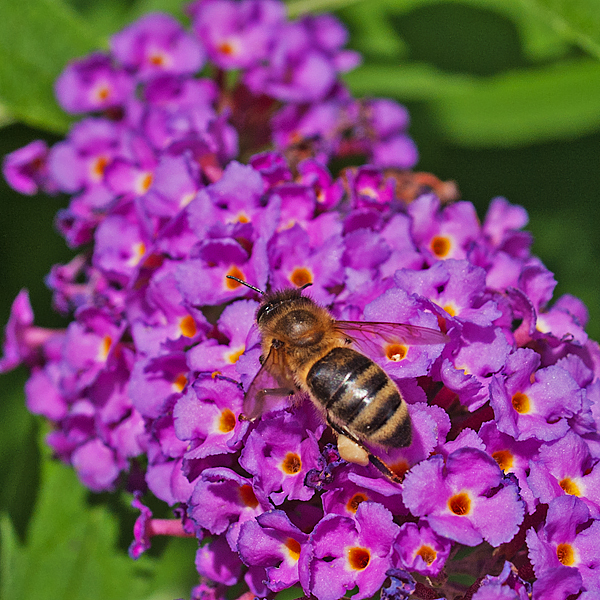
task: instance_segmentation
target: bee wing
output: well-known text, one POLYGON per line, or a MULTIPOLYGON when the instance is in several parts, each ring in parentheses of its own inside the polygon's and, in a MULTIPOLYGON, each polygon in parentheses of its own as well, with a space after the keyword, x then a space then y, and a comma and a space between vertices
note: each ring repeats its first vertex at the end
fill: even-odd
POLYGON ((251 383, 245 395, 243 407, 243 414, 245 419, 252 420, 273 409, 281 402, 282 397, 294 395, 297 389, 287 365, 284 352, 271 347, 268 355, 263 362, 257 374, 251 383))
POLYGON ((350 339, 358 349, 372 356, 383 356, 384 350, 382 342, 389 344, 424 345, 445 344, 449 338, 443 332, 433 329, 415 325, 401 323, 354 321, 334 321, 334 328, 342 335, 350 339))

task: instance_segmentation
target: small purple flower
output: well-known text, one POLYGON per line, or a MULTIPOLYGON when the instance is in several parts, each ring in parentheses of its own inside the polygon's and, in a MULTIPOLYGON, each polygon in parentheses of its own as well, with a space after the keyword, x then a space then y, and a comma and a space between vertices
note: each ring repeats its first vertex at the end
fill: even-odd
POLYGON ((398 554, 400 562, 404 568, 411 572, 416 572, 422 575, 435 577, 441 572, 449 556, 452 545, 451 541, 440 536, 424 521, 420 526, 414 523, 406 523, 402 525, 395 543, 395 550, 398 554))
POLYGON ((530 487, 527 480, 530 467, 530 461, 536 457, 541 443, 534 439, 519 442, 498 430, 496 421, 490 421, 483 424, 479 431, 479 436, 484 443, 486 450, 498 464, 504 473, 514 473, 518 480, 521 496, 526 503, 529 513, 533 513, 537 504, 537 500, 530 487))
POLYGON ((177 400, 173 409, 175 432, 179 439, 194 441, 193 456, 196 459, 216 454, 232 453, 239 449, 249 424, 238 420, 242 410, 242 394, 238 386, 226 380, 216 378, 207 380, 197 379, 184 395, 177 400))
POLYGON ((264 415, 261 421, 248 437, 244 446, 240 460, 240 465, 254 476, 256 483, 276 505, 280 505, 285 499, 309 500, 314 495, 314 489, 305 485, 306 474, 317 466, 320 456, 318 440, 324 428, 322 425, 315 428, 311 421, 315 418, 309 415, 310 407, 298 407, 293 413, 285 411, 264 415))
POLYGON ((84 58, 71 62, 57 79, 55 86, 55 90, 58 101, 67 112, 76 113, 96 112, 123 105, 133 92, 134 82, 126 72, 114 65, 109 55, 98 53, 94 53, 84 58))
POLYGON ((539 455, 530 461, 530 471, 527 481, 534 495, 544 504, 550 503, 553 499, 566 494, 579 497, 587 504, 594 518, 600 517, 600 466, 591 455, 588 446, 582 438, 570 430, 564 437, 552 443, 542 445, 539 451, 539 455))
POLYGON ((295 585, 299 581, 298 564, 302 547, 307 541, 309 536, 292 524, 285 512, 278 510, 271 510, 260 515, 254 520, 248 521, 242 526, 238 543, 238 551, 245 564, 264 567, 268 578, 267 585, 271 591, 277 592, 295 585))
POLYGON ((354 519, 337 515, 326 515, 313 530, 306 547, 302 549, 300 557, 300 581, 306 594, 311 594, 320 600, 336 600, 344 595, 346 591, 358 586, 358 593, 351 597, 356 600, 372 596, 382 585, 386 577, 386 573, 391 566, 392 545, 397 535, 399 528, 392 520, 391 512, 376 502, 362 502, 358 508, 354 519))
POLYGON ((545 441, 550 441, 563 437, 569 429, 568 419, 580 410, 582 405, 582 390, 566 370, 554 364, 542 369, 538 369, 540 359, 538 354, 529 349, 519 348, 507 358, 505 370, 505 378, 501 375, 493 375, 490 385, 490 400, 496 416, 499 430, 520 441, 532 438, 545 441))
POLYGON ((52 337, 62 338, 62 334, 49 330, 33 326, 34 317, 27 290, 21 290, 13 302, 9 319, 4 332, 3 351, 4 355, 0 360, 0 373, 10 371, 23 362, 33 366, 39 361, 39 356, 44 344, 49 342, 52 337))
POLYGON ((467 258, 467 251, 472 243, 476 240, 479 234, 479 224, 473 205, 466 202, 457 202, 441 208, 439 199, 433 195, 422 195, 409 205, 408 211, 413 223, 413 237, 417 245, 430 265, 440 260, 467 258))
POLYGON ((283 5, 273 0, 244 0, 240 3, 229 0, 201 0, 191 4, 187 9, 192 18, 194 31, 205 47, 211 61, 223 69, 233 69, 248 68, 266 58, 275 34, 284 21, 285 13, 283 5))
POLYGON ((600 590, 600 577, 597 570, 600 565, 600 551, 597 542, 600 531, 600 522, 595 520, 590 523, 590 514, 585 503, 573 496, 563 496, 551 501, 544 526, 538 533, 532 528, 527 533, 527 543, 530 559, 534 567, 535 573, 538 578, 537 585, 556 580, 554 573, 567 567, 570 573, 567 579, 575 583, 578 574, 585 590, 600 590))
POLYGON ((12 188, 23 194, 34 195, 41 189, 48 193, 56 192, 56 186, 50 176, 48 166, 48 146, 43 140, 36 140, 4 157, 2 171, 6 180, 12 188))
POLYGON ((358 63, 358 55, 349 51, 339 50, 346 40, 346 32, 335 18, 329 15, 307 16, 298 21, 280 25, 266 64, 253 66, 247 71, 244 81, 254 93, 262 92, 286 102, 315 102, 323 99, 333 90, 338 72, 350 70, 358 63))
POLYGON ((426 518, 433 530, 439 535, 469 546, 479 545, 484 539, 496 547, 511 540, 517 532, 524 516, 524 506, 519 497, 517 486, 511 481, 503 478, 502 473, 496 462, 483 451, 470 448, 462 448, 450 454, 446 460, 440 455, 435 455, 413 467, 404 480, 403 500, 413 515, 426 518))
POLYGON ((185 32, 176 20, 168 14, 154 13, 143 17, 111 38, 111 51, 121 64, 134 72, 140 79, 147 79, 160 73, 167 72, 182 74, 193 73, 200 69, 204 61, 203 49, 192 36, 185 32))
POLYGON ((259 489, 252 485, 252 480, 243 477, 226 468, 214 468, 205 470, 195 486, 189 505, 188 513, 190 518, 199 526, 217 535, 226 533, 229 544, 232 549, 236 548, 240 530, 242 524, 271 508, 269 503, 259 489))

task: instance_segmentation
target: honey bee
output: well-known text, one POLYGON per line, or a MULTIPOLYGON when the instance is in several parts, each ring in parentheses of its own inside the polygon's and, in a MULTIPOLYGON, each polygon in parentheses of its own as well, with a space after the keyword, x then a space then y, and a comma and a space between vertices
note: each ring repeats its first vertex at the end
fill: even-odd
POLYGON ((385 344, 444 344, 448 338, 441 331, 408 324, 335 320, 329 311, 301 293, 309 285, 267 293, 233 276, 227 276, 263 295, 263 299, 256 313, 256 321, 261 337, 262 352, 261 368, 246 391, 242 419, 253 420, 273 407, 273 399, 300 394, 307 395, 337 435, 339 455, 349 462, 365 465, 370 462, 393 481, 400 481, 387 465, 367 448, 365 443, 382 448, 397 448, 411 445, 412 427, 406 404, 397 386, 382 368, 369 357, 351 346, 372 354, 385 344))

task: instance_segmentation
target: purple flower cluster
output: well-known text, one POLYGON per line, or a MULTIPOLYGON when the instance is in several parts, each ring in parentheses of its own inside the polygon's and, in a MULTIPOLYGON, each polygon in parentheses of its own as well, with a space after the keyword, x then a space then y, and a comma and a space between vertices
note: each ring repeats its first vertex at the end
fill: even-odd
POLYGON ((91 114, 74 126, 66 139, 51 148, 37 141, 5 158, 4 174, 13 187, 25 193, 63 191, 73 196, 56 223, 71 247, 86 246, 68 265, 55 265, 48 278, 57 310, 74 315, 65 331, 36 328, 26 292, 17 296, 6 331, 2 372, 24 362, 32 369, 25 393, 30 411, 44 416, 55 426, 47 441, 57 456, 72 465, 83 483, 95 492, 126 484, 140 513, 130 554, 136 558, 149 546, 152 534, 193 535, 203 541, 195 560, 202 581, 192 597, 223 600, 225 588, 243 581, 253 596, 266 597, 294 585, 320 600, 336 600, 350 591, 359 600, 381 591, 384 598, 435 597, 469 592, 475 599, 529 597, 562 600, 574 593, 590 599, 600 592, 600 555, 596 544, 600 519, 600 347, 585 336, 586 308, 578 299, 566 295, 551 303, 556 280, 532 252, 525 210, 495 198, 482 225, 471 203, 440 201, 455 194, 431 176, 406 172, 417 160, 403 108, 388 100, 355 101, 337 76, 355 65, 358 56, 343 48, 347 32, 330 15, 287 21, 281 4, 273 0, 202 0, 190 6, 191 33, 167 15, 151 14, 111 38, 111 54, 97 53, 69 65, 56 83, 57 96, 66 111, 91 114), (403 483, 392 482, 373 467, 344 462, 336 451, 334 435, 307 402, 270 411, 252 423, 241 418, 244 394, 260 367, 256 293, 226 276, 234 276, 265 290, 312 284, 310 295, 337 319, 399 322, 442 330, 450 339, 446 345, 373 344, 373 357, 395 381, 407 402, 413 428, 412 444, 404 449, 373 449, 403 483), (178 509, 176 520, 157 521, 139 499, 147 492, 178 509), (331 159, 349 155, 365 156, 371 164, 331 174, 331 159), (477 547, 472 561, 455 557, 460 546, 477 547), (470 589, 452 578, 458 572, 474 577, 470 589), (270 140, 276 149, 252 154, 270 140))

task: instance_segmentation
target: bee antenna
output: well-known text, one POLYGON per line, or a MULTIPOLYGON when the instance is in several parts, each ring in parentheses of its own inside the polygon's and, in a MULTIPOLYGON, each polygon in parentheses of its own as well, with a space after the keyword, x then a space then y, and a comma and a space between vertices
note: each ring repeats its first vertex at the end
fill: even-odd
POLYGON ((263 291, 256 287, 236 277, 230 275, 226 275, 227 278, 234 280, 243 285, 257 292, 262 295, 266 294, 263 291))
POLYGON ((308 287, 312 286, 313 284, 312 282, 308 282, 299 288, 300 291, 302 291, 308 287))

